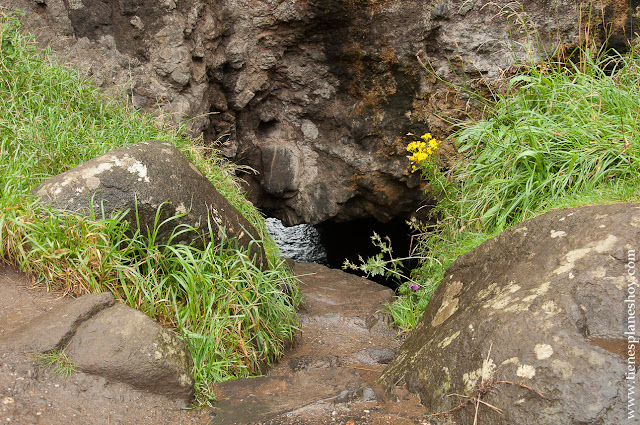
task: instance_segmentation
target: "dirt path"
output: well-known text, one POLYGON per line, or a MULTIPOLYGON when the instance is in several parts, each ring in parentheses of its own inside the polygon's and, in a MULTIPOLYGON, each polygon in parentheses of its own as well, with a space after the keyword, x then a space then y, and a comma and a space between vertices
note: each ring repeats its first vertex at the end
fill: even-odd
MULTIPOLYGON (((31 359, 0 353, 0 423, 37 424, 137 424, 141 425, 174 424, 283 424, 375 424, 422 424, 424 411, 413 397, 406 396, 399 402, 385 401, 384 392, 374 384, 399 343, 387 317, 383 313, 384 304, 392 295, 391 291, 371 281, 315 264, 296 264, 295 270, 302 282, 301 286, 306 302, 301 312, 302 328, 298 343, 263 377, 224 383, 216 387, 220 400, 212 409, 190 410, 163 397, 142 393, 120 384, 108 382, 101 378, 75 372, 69 378, 55 374, 31 359)), ((69 301, 52 293, 30 288, 30 281, 7 266, 0 270, 0 337, 50 309, 69 301)))

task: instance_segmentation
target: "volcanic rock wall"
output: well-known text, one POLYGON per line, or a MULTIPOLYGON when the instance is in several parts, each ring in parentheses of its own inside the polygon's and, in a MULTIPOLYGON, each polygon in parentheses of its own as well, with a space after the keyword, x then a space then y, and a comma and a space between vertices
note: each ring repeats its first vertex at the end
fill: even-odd
MULTIPOLYGON (((428 131, 441 138, 449 133, 448 117, 460 118, 475 111, 473 98, 443 81, 475 87, 490 87, 504 72, 526 57, 549 54, 556 45, 575 46, 583 35, 577 26, 586 13, 587 1, 565 0, 494 2, 480 0, 4 0, 5 7, 25 12, 25 25, 102 89, 121 88, 136 107, 149 110, 159 107, 176 121, 185 120, 192 136, 202 135, 209 144, 217 140, 226 157, 253 170, 242 173, 254 204, 288 224, 346 220, 370 216, 382 221, 412 214, 427 201, 419 177, 410 173, 405 146, 413 137, 428 131)), ((629 1, 608 0, 590 25, 598 35, 609 29, 616 35, 612 39, 624 47, 630 20, 629 1)), ((445 144, 445 160, 454 150, 445 144)))

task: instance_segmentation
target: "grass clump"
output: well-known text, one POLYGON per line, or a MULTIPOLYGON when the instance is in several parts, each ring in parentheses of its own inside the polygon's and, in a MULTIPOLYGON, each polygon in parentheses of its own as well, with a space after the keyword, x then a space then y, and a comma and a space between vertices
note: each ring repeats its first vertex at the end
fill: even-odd
MULTIPOLYGON (((77 295, 110 290, 121 300, 176 330, 187 343, 194 359, 197 397, 202 402, 211 399, 210 383, 259 373, 262 367, 277 358, 294 338, 298 323, 295 309, 299 301, 296 281, 278 256, 277 248, 267 233, 262 215, 245 199, 227 164, 213 152, 181 135, 181 130, 170 127, 160 119, 135 113, 123 102, 105 98, 71 70, 57 65, 38 52, 34 44, 21 32, 17 20, 0 12, 0 260, 17 266, 53 288, 77 295), (217 188, 260 231, 271 268, 263 271, 254 266, 248 255, 230 239, 217 246, 209 244, 202 249, 184 245, 155 245, 151 236, 132 231, 123 219, 124 213, 105 218, 98 210, 87 216, 71 215, 39 208, 30 191, 46 179, 110 150, 149 139, 158 139, 172 143, 188 156, 217 188)), ((176 235, 190 228, 179 228, 176 235)))
POLYGON ((73 373, 73 364, 69 358, 66 355, 63 350, 52 350, 35 356, 35 362, 41 365, 55 374, 68 377, 73 373))
POLYGON ((437 224, 429 228, 424 228, 417 249, 418 256, 423 258, 412 274, 413 280, 420 282, 420 288, 412 292, 406 283, 400 286, 398 299, 388 307, 400 329, 410 330, 417 322, 448 266, 459 256, 513 225, 553 209, 581 205, 639 201, 640 196, 640 55, 634 52, 624 55, 613 52, 593 58, 592 52, 584 49, 573 56, 583 58, 578 62, 549 63, 524 67, 521 73, 508 81, 506 94, 501 95, 482 120, 463 124, 453 137, 457 148, 464 157, 450 169, 444 169, 432 161, 418 162, 423 176, 439 200, 434 210, 437 224))

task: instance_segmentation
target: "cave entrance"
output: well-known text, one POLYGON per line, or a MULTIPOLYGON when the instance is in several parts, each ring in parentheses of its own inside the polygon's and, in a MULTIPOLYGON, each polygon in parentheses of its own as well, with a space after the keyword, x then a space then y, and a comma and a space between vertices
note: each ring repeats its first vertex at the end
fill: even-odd
MULTIPOLYGON (((406 220, 397 218, 386 223, 382 223, 372 218, 367 218, 338 223, 327 222, 317 226, 323 246, 327 253, 327 265, 332 268, 341 269, 346 259, 357 265, 361 264, 359 256, 365 260, 380 253, 380 249, 373 244, 371 239, 375 231, 383 239, 387 236, 391 242, 393 258, 404 258, 409 256, 412 245, 412 229, 407 225, 406 220)), ((397 279, 380 276, 370 276, 369 279, 395 290, 401 282, 397 279)), ((412 267, 416 266, 415 262, 405 261, 399 271, 408 276, 412 267)), ((364 273, 352 270, 344 270, 355 274, 364 275, 364 273)), ((385 254, 384 258, 389 259, 385 254)))
MULTIPOLYGON (((360 264, 359 257, 366 259, 380 253, 380 249, 373 245, 371 238, 374 232, 383 238, 390 237, 394 258, 408 257, 412 246, 412 234, 410 228, 403 219, 394 219, 387 223, 383 223, 371 218, 354 220, 340 223, 326 222, 316 226, 304 225, 284 227, 280 221, 270 217, 267 221, 267 228, 274 238, 284 256, 300 262, 315 262, 337 269, 341 269, 346 259, 355 264, 360 264)), ((395 279, 388 279, 382 276, 373 276, 368 278, 395 290, 399 282, 395 279)), ((416 262, 405 262, 401 273, 408 275, 411 269, 416 266, 416 262)), ((365 275, 358 271, 344 270, 353 274, 365 275)))

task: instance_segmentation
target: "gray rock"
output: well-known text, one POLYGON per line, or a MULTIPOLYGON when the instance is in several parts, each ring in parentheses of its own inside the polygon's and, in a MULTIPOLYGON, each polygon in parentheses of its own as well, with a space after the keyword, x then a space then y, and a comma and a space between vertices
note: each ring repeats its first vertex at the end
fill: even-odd
POLYGON ((158 210, 160 223, 177 214, 184 215, 159 227, 155 241, 162 244, 167 243, 175 228, 184 224, 197 228, 199 232, 186 232, 170 241, 189 243, 204 236, 209 239, 208 222, 209 216, 215 242, 220 243, 225 237, 237 239, 240 247, 247 248, 257 264, 264 268, 267 264, 258 232, 215 188, 212 184, 178 149, 166 142, 146 141, 114 150, 84 163, 50 179, 34 189, 34 193, 46 204, 54 208, 87 214, 91 206, 98 216, 101 210, 108 216, 117 211, 129 211, 125 218, 133 227, 139 223, 143 236, 152 233, 158 210))
MULTIPOLYGON (((505 72, 521 61, 556 52, 556 42, 570 48, 581 33, 578 27, 587 7, 575 0, 502 2, 455 0, 420 1, 290 0, 193 0, 154 2, 127 1, 119 2, 47 0, 47 8, 34 9, 32 0, 3 0, 3 5, 26 12, 25 23, 46 43, 104 90, 121 86, 136 106, 154 111, 159 107, 175 122, 186 122, 190 133, 212 143, 221 137, 226 156, 259 172, 243 174, 253 202, 289 225, 369 217, 385 221, 397 216, 428 214, 430 208, 419 208, 429 201, 419 177, 410 173, 406 144, 427 130, 440 140, 451 134, 450 122, 477 113, 470 99, 456 85, 485 92, 487 87, 498 86, 505 72), (276 186, 267 185, 271 156, 262 154, 263 146, 275 146, 295 153, 298 172, 281 173, 276 186), (262 131, 266 124, 280 127, 274 135, 262 131), (427 73, 417 58, 431 70, 427 73)), ((628 48, 627 39, 638 25, 631 2, 607 0, 592 3, 594 21, 601 22, 592 37, 621 52, 628 48)), ((443 145, 443 165, 455 160, 454 149, 448 142, 443 145)))
POLYGON ((75 369, 83 372, 102 376, 107 379, 125 383, 139 389, 189 401, 194 395, 194 383, 191 373, 193 365, 190 353, 185 343, 168 330, 164 329, 143 313, 121 304, 117 304, 112 307, 102 311, 79 327, 66 350, 67 355, 71 358, 75 369))
POLYGON ((67 345, 79 326, 99 312, 113 305, 115 300, 110 292, 85 295, 63 306, 47 312, 7 335, 0 342, 0 351, 7 351, 30 352, 44 353, 49 351, 62 349, 67 345))
POLYGON ((619 424, 626 422, 629 347, 639 347, 631 338, 637 331, 625 336, 629 325, 635 326, 635 318, 629 319, 626 300, 634 298, 638 283, 637 276, 633 276, 637 246, 640 236, 640 204, 614 204, 553 211, 515 226, 459 258, 451 265, 418 324, 380 378, 391 387, 402 380, 410 391, 418 393, 430 413, 442 412, 452 409, 451 416, 456 423, 474 423, 475 406, 471 403, 460 409, 454 409, 463 399, 448 395, 459 394, 469 397, 481 392, 483 401, 504 411, 501 415, 481 404, 479 411, 479 423, 504 424, 556 424, 560 423, 619 424))

